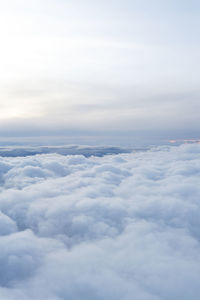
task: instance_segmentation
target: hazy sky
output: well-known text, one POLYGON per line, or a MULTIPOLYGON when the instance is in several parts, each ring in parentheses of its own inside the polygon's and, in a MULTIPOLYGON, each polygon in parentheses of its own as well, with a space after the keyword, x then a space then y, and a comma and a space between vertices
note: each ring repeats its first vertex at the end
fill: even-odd
POLYGON ((196 0, 100 0, 0 0, 0 36, 1 40, 0 55, 0 134, 5 135, 70 134, 86 132, 93 134, 125 135, 130 133, 151 132, 152 136, 158 132, 166 132, 173 137, 175 131, 187 137, 196 136, 200 122, 199 114, 200 108, 200 58, 200 2, 196 0))

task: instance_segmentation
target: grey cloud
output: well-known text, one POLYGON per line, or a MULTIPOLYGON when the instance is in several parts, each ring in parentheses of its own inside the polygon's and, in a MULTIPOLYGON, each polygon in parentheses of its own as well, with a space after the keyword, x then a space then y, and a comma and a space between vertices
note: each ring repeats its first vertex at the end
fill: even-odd
MULTIPOLYGON (((66 146, 55 146, 49 147, 51 146, 29 147, 4 147, 0 148, 0 156, 5 157, 18 157, 23 156, 21 157, 40 154, 44 154, 55 153, 63 155, 82 155, 86 157, 95 156, 99 156, 99 157, 110 154, 114 154, 127 153, 131 152, 133 150, 131 148, 127 148, 108 146, 87 146, 70 145, 66 146)), ((8 168, 8 166, 7 166, 2 163, 2 168, 8 168)))

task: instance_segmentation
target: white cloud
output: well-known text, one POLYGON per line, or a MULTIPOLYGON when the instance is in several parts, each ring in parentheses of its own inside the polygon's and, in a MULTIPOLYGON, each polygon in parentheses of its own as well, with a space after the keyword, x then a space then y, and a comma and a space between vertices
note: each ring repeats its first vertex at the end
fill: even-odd
POLYGON ((69 299, 73 300, 82 299, 123 299, 127 300, 138 299, 144 300, 179 299, 198 299, 200 291, 199 285, 200 259, 200 206, 199 202, 200 192, 199 182, 200 166, 199 162, 200 146, 195 144, 176 147, 162 147, 143 152, 103 156, 105 157, 64 156, 57 154, 45 154, 23 157, 1 157, 0 162, 1 169, 0 222, 0 298, 7 300, 14 299, 49 299, 54 300, 69 299))

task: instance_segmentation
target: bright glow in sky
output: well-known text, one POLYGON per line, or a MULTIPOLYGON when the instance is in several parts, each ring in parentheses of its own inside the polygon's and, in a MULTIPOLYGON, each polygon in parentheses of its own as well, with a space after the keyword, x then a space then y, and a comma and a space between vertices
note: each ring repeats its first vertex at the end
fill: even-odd
POLYGON ((137 0, 111 0, 107 1, 77 0, 70 1, 64 0, 0 0, 0 36, 1 40, 0 57, 0 119, 1 133, 19 135, 24 131, 28 135, 33 135, 36 127, 40 127, 43 132, 53 130, 59 132, 74 130, 78 132, 82 130, 105 133, 109 130, 113 132, 147 131, 156 132, 158 129, 171 132, 178 130, 194 133, 200 124, 199 112, 200 108, 199 94, 200 62, 199 58, 200 44, 199 39, 200 17, 200 5, 198 0, 185 1, 137 0))

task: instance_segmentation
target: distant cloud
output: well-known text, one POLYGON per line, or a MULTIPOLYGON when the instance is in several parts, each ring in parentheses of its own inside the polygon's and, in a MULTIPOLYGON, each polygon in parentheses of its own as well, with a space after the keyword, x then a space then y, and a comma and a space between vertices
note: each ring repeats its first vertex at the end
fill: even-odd
POLYGON ((114 147, 110 146, 111 147, 105 146, 87 146, 70 145, 66 146, 57 146, 49 147, 51 146, 31 147, 4 147, 0 148, 0 157, 21 157, 35 155, 40 154, 44 154, 55 153, 63 155, 82 155, 86 157, 95 156, 99 156, 99 157, 110 154, 110 155, 113 154, 128 153, 132 151, 131 148, 114 147))
POLYGON ((194 144, 175 147, 158 147, 148 151, 88 158, 81 155, 71 155, 65 156, 51 153, 24 157, 0 157, 0 265, 0 298, 7 300, 19 299, 30 300, 50 299, 55 300, 67 299, 74 300, 83 299, 92 300, 96 299, 125 300, 139 299, 143 300, 182 299, 198 299, 200 291, 199 277, 200 267, 200 206, 199 202, 200 192, 199 182, 200 168, 200 145, 194 144))

